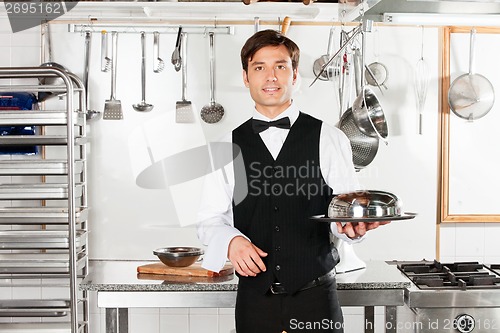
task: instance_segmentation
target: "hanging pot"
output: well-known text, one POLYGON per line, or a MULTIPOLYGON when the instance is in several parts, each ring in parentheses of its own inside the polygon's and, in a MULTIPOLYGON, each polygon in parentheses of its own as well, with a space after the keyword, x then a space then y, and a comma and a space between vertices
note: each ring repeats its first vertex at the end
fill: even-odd
POLYGON ((482 75, 473 73, 473 59, 475 36, 476 31, 473 27, 470 34, 469 67, 469 73, 461 75, 453 81, 448 92, 448 100, 450 108, 454 114, 461 118, 471 121, 483 117, 490 111, 493 106, 495 98, 494 89, 490 81, 482 75))

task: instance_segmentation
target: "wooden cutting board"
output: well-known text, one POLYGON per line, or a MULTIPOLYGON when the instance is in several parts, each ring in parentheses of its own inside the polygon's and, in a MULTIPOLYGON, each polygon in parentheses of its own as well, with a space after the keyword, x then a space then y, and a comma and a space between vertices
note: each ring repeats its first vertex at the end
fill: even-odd
POLYGON ((234 273, 234 268, 230 263, 226 264, 220 272, 215 272, 207 270, 201 267, 201 263, 194 263, 193 265, 186 267, 170 267, 160 262, 155 263, 147 264, 137 267, 137 272, 143 274, 171 275, 182 276, 214 277, 224 276, 229 275, 234 273))

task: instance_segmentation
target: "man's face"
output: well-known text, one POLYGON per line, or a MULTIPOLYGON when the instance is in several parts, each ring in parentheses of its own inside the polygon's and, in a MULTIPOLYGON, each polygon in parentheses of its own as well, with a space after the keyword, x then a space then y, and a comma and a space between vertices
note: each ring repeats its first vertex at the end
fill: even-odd
POLYGON ((296 82, 297 74, 297 70, 292 69, 292 62, 287 49, 283 44, 278 46, 270 46, 264 47, 257 51, 248 64, 248 72, 243 71, 243 77, 245 86, 249 88, 252 99, 256 102, 256 110, 271 118, 281 113, 290 105, 292 97, 293 86, 296 82))

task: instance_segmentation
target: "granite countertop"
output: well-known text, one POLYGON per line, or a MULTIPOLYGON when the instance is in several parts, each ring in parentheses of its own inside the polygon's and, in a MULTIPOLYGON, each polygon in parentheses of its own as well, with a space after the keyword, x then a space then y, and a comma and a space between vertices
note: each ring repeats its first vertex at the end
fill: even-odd
MULTIPOLYGON (((145 274, 137 274, 137 267, 154 261, 110 260, 90 260, 89 269, 89 274, 80 284, 80 290, 97 291, 236 291, 238 279, 234 274, 227 276, 210 278, 206 277, 191 277, 145 274)), ((403 289, 411 286, 410 281, 399 271, 395 265, 390 265, 383 261, 367 261, 367 268, 347 273, 337 274, 337 290, 365 290, 388 289, 403 289)))

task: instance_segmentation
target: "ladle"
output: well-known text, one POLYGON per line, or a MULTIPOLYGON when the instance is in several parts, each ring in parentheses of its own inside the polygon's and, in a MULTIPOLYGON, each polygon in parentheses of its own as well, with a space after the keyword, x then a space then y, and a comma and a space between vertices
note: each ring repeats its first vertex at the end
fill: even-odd
POLYGON ((141 73, 141 80, 142 96, 142 100, 139 104, 134 104, 133 107, 135 111, 144 112, 148 112, 152 110, 153 109, 153 105, 145 102, 146 81, 145 66, 145 31, 141 32, 141 46, 142 52, 141 73))
POLYGON ((84 62, 85 60, 84 69, 84 74, 83 81, 85 89, 86 105, 87 110, 86 111, 86 120, 91 121, 89 120, 97 119, 101 117, 101 111, 91 110, 89 105, 90 101, 89 92, 89 71, 90 63, 91 41, 91 33, 86 31, 85 38, 85 55, 84 62))
POLYGON ((210 57, 210 103, 203 107, 200 113, 202 120, 210 124, 219 122, 224 115, 224 110, 223 106, 215 101, 215 73, 214 69, 215 65, 214 38, 214 33, 210 31, 209 35, 210 57))

